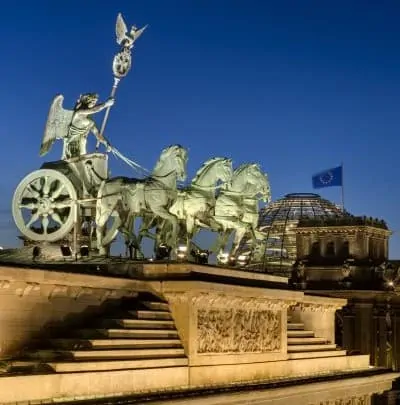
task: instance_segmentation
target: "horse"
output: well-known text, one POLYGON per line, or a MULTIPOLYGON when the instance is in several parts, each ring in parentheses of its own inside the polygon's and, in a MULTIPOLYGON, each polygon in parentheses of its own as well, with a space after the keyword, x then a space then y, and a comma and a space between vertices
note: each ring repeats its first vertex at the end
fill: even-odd
POLYGON ((100 254, 105 254, 105 247, 113 241, 120 231, 124 236, 127 244, 132 241, 136 249, 141 249, 132 230, 135 218, 151 213, 155 217, 159 217, 171 225, 171 237, 169 242, 173 247, 176 242, 176 236, 178 228, 178 218, 168 211, 171 201, 175 200, 177 193, 177 182, 186 180, 187 150, 180 145, 172 145, 163 150, 150 176, 144 179, 117 177, 103 181, 98 192, 96 207, 96 225, 97 247, 100 254), (112 216, 114 220, 110 229, 105 230, 105 225, 112 216))
POLYGON ((253 249, 257 242, 257 238, 263 235, 256 231, 258 220, 258 204, 260 199, 266 202, 270 202, 271 196, 270 187, 267 174, 263 172, 258 164, 251 163, 249 164, 244 164, 235 169, 231 182, 226 184, 225 188, 221 189, 220 193, 216 200, 215 209, 215 213, 213 219, 220 227, 218 239, 214 250, 219 250, 219 255, 223 254, 229 237, 233 230, 235 233, 233 243, 230 253, 230 257, 235 257, 239 248, 241 241, 247 233, 250 233, 253 249))
POLYGON ((208 227, 214 211, 216 196, 216 190, 231 180, 233 173, 232 160, 228 158, 219 157, 215 157, 204 162, 192 180, 189 187, 178 191, 178 197, 168 211, 177 216, 183 223, 183 227, 186 240, 187 249, 190 249, 190 243, 199 227, 208 227), (222 182, 220 186, 216 184, 222 182))
MULTIPOLYGON (((222 186, 225 182, 230 181, 233 174, 232 160, 228 158, 218 157, 214 157, 203 163, 188 187, 179 189, 176 199, 169 208, 169 212, 176 216, 180 222, 180 238, 185 238, 188 250, 191 241, 199 227, 209 227, 205 223, 212 219, 216 196, 215 193, 219 187, 217 183, 222 181, 222 186)), ((162 244, 166 244, 170 230, 170 224, 166 223, 163 219, 152 215, 148 215, 143 219, 139 234, 140 242, 142 237, 146 236, 155 240, 155 249, 162 244), (149 229, 156 227, 156 233, 150 233, 149 229)))

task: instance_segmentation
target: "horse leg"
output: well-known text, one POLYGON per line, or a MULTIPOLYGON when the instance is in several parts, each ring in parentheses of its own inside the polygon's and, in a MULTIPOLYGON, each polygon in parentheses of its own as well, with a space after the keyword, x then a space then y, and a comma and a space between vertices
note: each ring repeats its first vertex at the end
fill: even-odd
POLYGON ((127 245, 131 244, 133 242, 136 248, 136 238, 132 231, 134 218, 133 215, 128 215, 128 218, 120 225, 119 230, 123 236, 127 245))
MULTIPOLYGON (((96 219, 96 228, 97 248, 100 255, 105 255, 106 253, 106 249, 104 245, 103 246, 104 227, 107 221, 111 215, 112 211, 108 211, 103 213, 96 219)), ((121 225, 122 222, 119 216, 115 219, 117 226, 118 230, 121 225)))
POLYGON ((249 230, 247 226, 242 226, 244 227, 237 228, 235 234, 233 242, 232 247, 230 254, 230 256, 235 257, 240 246, 240 244, 243 238, 248 231, 249 230))
POLYGON ((251 250, 250 254, 252 258, 255 250, 257 243, 257 236, 256 232, 255 227, 254 225, 250 225, 248 230, 250 233, 252 240, 251 250))
POLYGON ((222 234, 220 248, 220 254, 224 254, 226 250, 226 245, 227 247, 228 240, 231 234, 231 233, 227 231, 229 230, 225 230, 222 234))
POLYGON ((166 239, 166 244, 172 248, 175 248, 177 243, 176 239, 177 239, 178 224, 178 220, 176 216, 170 213, 166 208, 162 207, 153 207, 153 212, 159 217, 165 220, 170 224, 172 228, 171 233, 167 241, 166 239))
POLYGON ((146 216, 144 217, 143 217, 141 225, 138 234, 138 236, 137 240, 139 245, 141 245, 142 239, 145 237, 147 237, 154 240, 156 238, 154 234, 150 233, 149 230, 157 225, 156 218, 155 216, 149 217, 151 216, 146 216))
POLYGON ((138 259, 138 253, 141 258, 145 257, 141 249, 141 247, 135 232, 135 230, 134 232, 136 216, 134 214, 130 214, 128 219, 125 223, 123 227, 121 227, 121 234, 122 232, 125 238, 125 244, 134 248, 134 259, 138 259))
POLYGON ((228 240, 230 234, 227 229, 221 228, 217 235, 217 237, 213 245, 210 250, 213 252, 217 253, 219 255, 223 254, 228 240))
POLYGON ((188 257, 190 253, 191 243, 192 239, 193 239, 195 227, 195 218, 191 215, 186 218, 186 231, 185 229, 186 237, 186 241, 187 255, 188 257))

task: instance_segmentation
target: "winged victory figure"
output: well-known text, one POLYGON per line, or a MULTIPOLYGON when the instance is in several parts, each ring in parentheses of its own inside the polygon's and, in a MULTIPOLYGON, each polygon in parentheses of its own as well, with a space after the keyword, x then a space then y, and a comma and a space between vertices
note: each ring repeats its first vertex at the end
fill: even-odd
POLYGON ((116 26, 116 31, 117 43, 126 49, 130 50, 133 46, 135 41, 137 40, 147 27, 147 25, 141 28, 140 29, 133 25, 128 33, 128 30, 126 24, 120 12, 117 17, 116 26))
POLYGON ((88 93, 80 96, 75 105, 74 110, 67 110, 63 108, 64 95, 56 95, 51 105, 42 141, 40 152, 40 156, 47 154, 56 139, 62 139, 64 143, 62 159, 67 159, 76 157, 86 154, 86 149, 87 137, 91 131, 99 142, 103 143, 107 148, 110 146, 98 129, 95 122, 91 116, 114 104, 114 99, 110 98, 104 103, 97 104, 98 100, 98 95, 93 93, 88 93))

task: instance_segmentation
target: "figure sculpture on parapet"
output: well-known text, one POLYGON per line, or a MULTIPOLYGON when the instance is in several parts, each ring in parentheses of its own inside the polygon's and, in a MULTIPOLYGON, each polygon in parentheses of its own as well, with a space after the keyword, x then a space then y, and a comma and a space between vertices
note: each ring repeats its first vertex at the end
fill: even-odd
POLYGON ((40 157, 48 153, 56 139, 62 139, 64 143, 62 157, 62 159, 68 159, 78 157, 87 153, 86 146, 87 142, 87 138, 90 132, 94 134, 98 142, 103 144, 108 148, 110 147, 109 143, 100 132, 91 116, 98 113, 114 104, 114 99, 110 98, 104 103, 97 104, 98 100, 98 95, 94 93, 88 93, 80 96, 75 105, 74 110, 67 110, 63 108, 64 95, 57 95, 54 99, 51 105, 41 146, 40 153, 40 157))

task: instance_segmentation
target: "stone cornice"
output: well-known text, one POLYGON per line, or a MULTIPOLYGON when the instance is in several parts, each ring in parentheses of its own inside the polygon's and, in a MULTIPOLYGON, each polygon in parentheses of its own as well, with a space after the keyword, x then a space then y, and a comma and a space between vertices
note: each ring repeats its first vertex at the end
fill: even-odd
POLYGON ((195 293, 187 292, 169 292, 164 294, 171 305, 188 303, 199 308, 217 308, 221 309, 234 308, 241 308, 245 310, 279 310, 286 309, 296 304, 296 300, 286 299, 273 299, 261 297, 245 297, 213 292, 208 293, 204 292, 195 293))
POLYGON ((291 309, 297 309, 303 312, 335 312, 343 307, 343 305, 324 304, 304 303, 298 303, 291 309))
POLYGON ((20 280, 4 279, 0 279, 0 296, 4 294, 8 295, 13 294, 21 298, 29 296, 46 297, 49 301, 58 298, 68 298, 76 300, 89 297, 93 300, 103 301, 110 298, 128 297, 137 295, 137 292, 133 290, 125 288, 98 288, 94 286, 80 285, 81 286, 74 285, 60 284, 41 282, 24 281, 20 280))
POLYGON ((355 225, 348 226, 342 225, 343 226, 337 225, 339 226, 331 226, 299 227, 295 228, 296 234, 309 234, 332 233, 353 233, 362 232, 366 233, 370 235, 379 235, 388 237, 393 233, 389 230, 369 226, 355 225))
POLYGON ((30 268, 22 268, 0 265, 0 289, 1 287, 1 282, 5 280, 11 282, 19 282, 55 285, 65 285, 71 287, 80 287, 84 286, 94 288, 106 289, 146 291, 147 289, 145 281, 123 278, 104 276, 101 273, 98 275, 75 273, 69 273, 65 272, 30 268))

